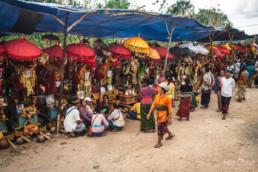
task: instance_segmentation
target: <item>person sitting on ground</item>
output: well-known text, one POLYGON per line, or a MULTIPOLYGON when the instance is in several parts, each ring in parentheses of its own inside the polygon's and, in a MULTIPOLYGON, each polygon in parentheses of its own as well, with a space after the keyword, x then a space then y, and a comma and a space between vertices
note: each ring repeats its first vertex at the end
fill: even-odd
POLYGON ((103 96, 103 101, 101 102, 100 107, 104 110, 102 111, 106 113, 104 114, 108 114, 110 110, 111 106, 111 103, 109 101, 109 97, 106 95, 103 96))
POLYGON ((104 130, 106 129, 104 128, 109 126, 109 124, 105 117, 104 118, 104 113, 101 107, 97 106, 99 107, 96 107, 94 113, 92 117, 92 135, 95 136, 105 136, 104 130))
POLYGON ((66 132, 68 132, 69 136, 72 137, 76 137, 78 135, 82 135, 83 133, 85 134, 86 127, 85 126, 83 122, 80 118, 80 114, 78 110, 78 109, 80 106, 80 100, 78 99, 76 99, 70 104, 74 105, 68 109, 64 120, 64 127, 66 132))
POLYGON ((123 116, 121 112, 118 108, 116 104, 112 104, 114 105, 111 105, 111 112, 108 116, 107 119, 108 117, 109 123, 109 130, 116 132, 120 130, 124 127, 125 123, 123 116))
POLYGON ((93 104, 92 103, 92 99, 90 97, 86 97, 85 99, 86 105, 86 110, 90 112, 92 114, 93 114, 94 108, 93 104))
POLYGON ((81 100, 81 106, 79 110, 80 112, 80 116, 86 126, 86 128, 89 128, 91 126, 91 122, 93 113, 89 112, 87 109, 86 101, 85 100, 81 100))
POLYGON ((136 103, 135 103, 131 109, 129 110, 131 111, 128 111, 129 118, 136 120, 140 120, 141 119, 140 108, 140 102, 136 103))

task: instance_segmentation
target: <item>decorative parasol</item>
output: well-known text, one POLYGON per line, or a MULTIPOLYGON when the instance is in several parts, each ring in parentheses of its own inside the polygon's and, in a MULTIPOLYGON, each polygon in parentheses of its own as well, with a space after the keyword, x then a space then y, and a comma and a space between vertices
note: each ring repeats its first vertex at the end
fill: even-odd
MULTIPOLYGON (((159 54, 162 58, 165 58, 167 53, 167 49, 164 47, 156 47, 156 49, 159 54)), ((168 55, 168 59, 172 59, 172 56, 169 52, 168 55)))
POLYGON ((75 60, 78 61, 83 62, 87 62, 88 60, 92 61, 94 61, 95 54, 93 50, 89 47, 81 43, 73 43, 75 44, 71 44, 66 47, 66 52, 68 57, 70 57, 75 60), (88 58, 90 59, 87 60, 87 58, 88 58))
POLYGON ((6 50, 1 44, 0 46, 0 55, 5 55, 6 51, 6 50))
POLYGON ((199 53, 198 52, 195 47, 191 42, 190 42, 183 44, 179 45, 179 47, 184 48, 188 48, 191 52, 195 53, 199 53))
POLYGON ((187 48, 181 48, 177 46, 176 47, 170 48, 169 52, 172 54, 180 56, 191 56, 194 54, 187 48))
POLYGON ((133 37, 126 40, 125 40, 123 44, 124 44, 124 47, 128 49, 137 53, 148 54, 150 53, 149 49, 149 45, 144 40, 138 36, 139 37, 133 37))
POLYGON ((223 47, 229 50, 230 52, 231 48, 228 44, 224 43, 226 44, 223 44, 219 47, 223 47))
POLYGON ((60 39, 55 35, 51 34, 47 34, 45 35, 44 35, 40 38, 43 40, 55 41, 60 42, 60 39))
POLYGON ((231 54, 229 50, 228 49, 224 47, 220 47, 219 50, 222 52, 220 53, 224 53, 226 55, 230 55, 231 54))
POLYGON ((63 50, 59 45, 55 45, 55 46, 50 47, 43 50, 43 51, 51 57, 53 57, 62 58, 63 54, 63 50))
POLYGON ((123 45, 117 44, 111 44, 107 49, 108 52, 111 52, 113 57, 117 59, 128 60, 132 57, 130 56, 132 56, 130 51, 122 46, 123 45))
POLYGON ((194 46, 196 50, 196 53, 206 55, 208 55, 209 52, 208 51, 205 47, 201 45, 196 45, 198 46, 194 46))
POLYGON ((213 53, 217 55, 222 57, 223 55, 220 50, 221 49, 213 49, 213 53))
POLYGON ((233 44, 233 47, 239 51, 243 51, 244 49, 242 45, 238 44, 233 44))
POLYGON ((251 51, 255 51, 256 49, 254 46, 249 44, 248 46, 247 44, 247 49, 251 51))
POLYGON ((5 42, 3 46, 5 47, 9 58, 14 59, 12 60, 23 61, 32 61, 38 58, 42 55, 42 51, 34 44, 28 41, 24 38, 20 38, 22 39, 17 39, 6 42, 5 42))
POLYGON ((156 47, 150 47, 149 51, 151 52, 148 54, 147 53, 146 59, 148 59, 155 62, 160 62, 160 56, 156 49, 154 48, 156 47))

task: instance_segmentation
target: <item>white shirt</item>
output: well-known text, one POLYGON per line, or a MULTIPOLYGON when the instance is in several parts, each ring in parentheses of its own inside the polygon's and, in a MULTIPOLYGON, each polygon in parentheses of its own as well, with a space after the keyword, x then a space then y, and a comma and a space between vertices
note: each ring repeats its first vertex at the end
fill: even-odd
POLYGON ((257 73, 258 71, 258 61, 256 61, 255 64, 255 69, 257 73))
POLYGON ((88 105, 86 105, 86 110, 92 114, 93 114, 93 109, 88 105))
POLYGON ((232 97, 232 91, 235 86, 235 81, 234 79, 230 77, 229 79, 226 79, 224 76, 221 80, 222 87, 221 90, 221 95, 225 97, 232 97))
POLYGON ((240 71, 240 67, 241 63, 239 62, 238 62, 234 65, 235 69, 235 73, 239 73, 240 71))
POLYGON ((64 123, 64 127, 66 132, 71 132, 75 131, 77 124, 76 120, 77 121, 81 119, 80 118, 79 112, 75 106, 70 107, 67 111, 68 112, 69 112, 65 117, 64 123))
POLYGON ((112 120, 113 124, 114 125, 119 127, 123 127, 125 124, 123 116, 120 110, 116 109, 109 115, 111 116, 108 116, 108 120, 112 120), (115 120, 116 119, 118 120, 115 120))

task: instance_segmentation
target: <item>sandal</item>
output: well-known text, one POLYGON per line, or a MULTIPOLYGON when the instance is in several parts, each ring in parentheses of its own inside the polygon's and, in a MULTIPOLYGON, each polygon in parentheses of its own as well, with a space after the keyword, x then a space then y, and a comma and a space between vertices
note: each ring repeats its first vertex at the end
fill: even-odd
POLYGON ((175 137, 175 134, 173 134, 169 136, 164 140, 169 140, 175 137))
POLYGON ((76 134, 72 135, 69 133, 68 132, 68 137, 73 138, 77 138, 77 135, 76 134))
POLYGON ((155 148, 159 148, 163 146, 163 144, 158 145, 157 143, 154 147, 155 148))

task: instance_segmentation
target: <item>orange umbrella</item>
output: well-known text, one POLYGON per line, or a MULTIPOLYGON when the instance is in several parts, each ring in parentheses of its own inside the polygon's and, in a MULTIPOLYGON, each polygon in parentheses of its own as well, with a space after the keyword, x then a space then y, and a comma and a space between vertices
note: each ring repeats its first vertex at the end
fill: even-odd
POLYGON ((124 47, 128 49, 137 53, 148 54, 150 53, 149 48, 149 46, 146 41, 145 41, 141 38, 139 36, 137 37, 127 38, 129 39, 125 40, 123 44, 124 44, 124 47))
POLYGON ((149 51, 150 49, 150 52, 147 56, 146 58, 150 60, 155 62, 159 62, 160 60, 160 56, 158 52, 155 48, 156 47, 150 47, 149 51))

